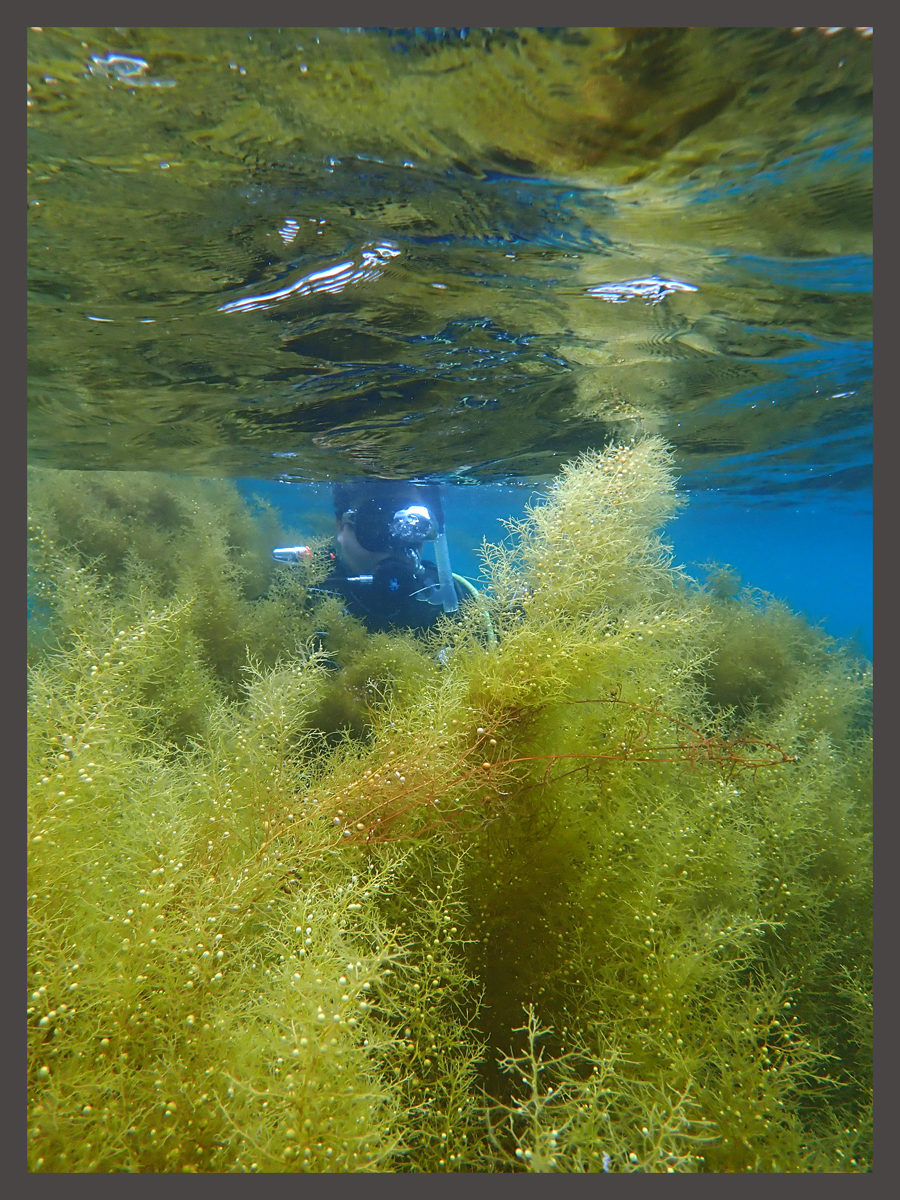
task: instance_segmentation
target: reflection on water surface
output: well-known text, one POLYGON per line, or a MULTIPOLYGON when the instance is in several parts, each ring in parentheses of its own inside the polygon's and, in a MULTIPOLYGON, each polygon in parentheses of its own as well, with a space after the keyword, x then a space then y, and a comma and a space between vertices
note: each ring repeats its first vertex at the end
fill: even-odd
POLYGON ((686 478, 736 490, 777 487, 857 485, 868 478, 871 350, 871 40, 855 31, 723 30, 46 30, 29 32, 30 442, 33 460, 58 466, 143 467, 274 477, 285 472, 310 480, 350 472, 476 479, 546 477, 575 452, 613 437, 657 430, 675 442, 686 478))

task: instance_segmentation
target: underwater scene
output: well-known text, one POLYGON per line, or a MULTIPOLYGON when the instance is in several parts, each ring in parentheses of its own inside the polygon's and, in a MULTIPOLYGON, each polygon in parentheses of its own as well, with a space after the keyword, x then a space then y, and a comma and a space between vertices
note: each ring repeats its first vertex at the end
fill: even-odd
POLYGON ((767 1173, 872 1171, 872 28, 62 28, 28 30, 28 1165, 31 1172, 767 1173))

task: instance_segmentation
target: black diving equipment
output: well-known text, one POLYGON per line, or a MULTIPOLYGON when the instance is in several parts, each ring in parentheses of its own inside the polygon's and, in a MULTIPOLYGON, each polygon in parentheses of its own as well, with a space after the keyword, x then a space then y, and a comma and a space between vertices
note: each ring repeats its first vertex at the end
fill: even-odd
MULTIPOLYGON (((412 569, 414 579, 403 579, 402 569, 399 578, 396 572, 387 581, 394 591, 414 581, 419 572, 421 562, 419 549, 424 541, 434 541, 438 583, 410 589, 407 594, 432 604, 440 604, 447 613, 458 611, 458 597, 454 586, 445 532, 426 506, 413 504, 397 509, 386 508, 375 500, 367 500, 356 509, 347 510, 341 519, 350 523, 361 546, 373 552, 392 552, 412 569)), ((384 573, 380 568, 374 574, 372 582, 377 588, 384 573)))
MULTIPOLYGON (((354 509, 345 510, 339 519, 351 525, 359 545, 371 552, 389 554, 371 573, 346 577, 345 582, 372 588, 373 598, 386 600, 408 597, 441 606, 446 613, 457 612, 459 603, 444 530, 426 506, 413 504, 398 508, 383 505, 374 500, 367 500, 354 509), (426 540, 434 543, 438 582, 429 582, 421 557, 421 547, 426 540)), ((305 546, 275 548, 272 557, 279 562, 295 565, 312 552, 305 546)))

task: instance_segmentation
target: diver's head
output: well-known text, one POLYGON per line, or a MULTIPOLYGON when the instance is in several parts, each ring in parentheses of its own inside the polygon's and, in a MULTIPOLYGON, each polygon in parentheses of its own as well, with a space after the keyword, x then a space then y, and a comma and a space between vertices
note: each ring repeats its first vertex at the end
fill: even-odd
POLYGON ((363 573, 372 570, 388 557, 411 558, 418 560, 426 541, 433 540, 442 530, 443 518, 437 488, 431 485, 373 479, 355 481, 334 485, 334 497, 338 545, 344 562, 352 571, 363 573))

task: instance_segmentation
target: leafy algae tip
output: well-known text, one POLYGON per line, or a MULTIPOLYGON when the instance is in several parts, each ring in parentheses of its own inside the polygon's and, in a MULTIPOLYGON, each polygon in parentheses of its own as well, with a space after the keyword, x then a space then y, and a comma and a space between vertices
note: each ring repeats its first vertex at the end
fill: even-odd
POLYGON ((274 510, 246 502, 231 483, 145 474, 31 470, 28 772, 28 1149, 30 1170, 73 1172, 708 1172, 865 1171, 871 1169, 871 665, 766 594, 694 583, 676 565, 661 531, 679 503, 667 444, 651 437, 580 456, 498 544, 482 546, 485 590, 426 636, 369 634, 332 600, 315 600, 316 567, 280 568, 269 557, 280 531, 274 510))

